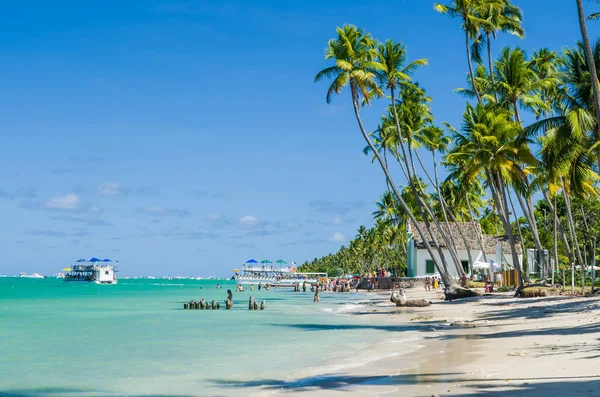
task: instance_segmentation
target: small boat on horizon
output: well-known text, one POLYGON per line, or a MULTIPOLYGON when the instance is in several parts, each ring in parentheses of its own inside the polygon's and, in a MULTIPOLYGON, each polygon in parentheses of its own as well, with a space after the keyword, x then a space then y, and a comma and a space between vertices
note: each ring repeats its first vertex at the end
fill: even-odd
POLYGON ((75 262, 79 263, 71 268, 62 269, 67 272, 64 276, 64 282, 92 282, 96 284, 105 284, 112 285, 117 284, 117 278, 115 272, 117 272, 117 265, 111 265, 112 261, 109 259, 99 259, 94 257, 89 260, 84 259, 80 259, 75 262))
POLYGON ((41 274, 42 273, 34 273, 30 274, 24 273, 20 273, 19 276, 21 278, 31 278, 42 279, 47 278, 41 274))

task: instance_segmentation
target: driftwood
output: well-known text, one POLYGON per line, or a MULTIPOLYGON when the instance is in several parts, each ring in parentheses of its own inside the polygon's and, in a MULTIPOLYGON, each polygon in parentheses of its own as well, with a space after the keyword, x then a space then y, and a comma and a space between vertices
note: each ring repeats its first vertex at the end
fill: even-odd
POLYGON ((421 307, 430 306, 430 303, 423 299, 413 299, 409 300, 406 296, 404 290, 400 289, 399 291, 394 291, 391 296, 390 301, 396 304, 397 307, 421 307))

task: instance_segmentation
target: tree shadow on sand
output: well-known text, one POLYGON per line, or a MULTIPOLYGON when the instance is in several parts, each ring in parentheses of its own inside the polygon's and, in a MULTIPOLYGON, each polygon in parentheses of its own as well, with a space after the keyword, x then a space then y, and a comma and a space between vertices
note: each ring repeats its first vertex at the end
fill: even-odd
POLYGON ((292 381, 288 381, 281 379, 270 379, 251 381, 246 382, 220 379, 212 380, 215 385, 228 388, 260 388, 264 390, 276 390, 283 389, 289 391, 345 390, 357 385, 380 386, 407 386, 426 385, 434 388, 442 386, 452 390, 454 395, 458 391, 455 386, 459 384, 476 389, 476 392, 460 393, 462 397, 486 397, 538 396, 555 395, 557 391, 564 390, 565 396, 573 395, 575 393, 584 393, 577 395, 590 396, 596 396, 600 394, 588 394, 600 392, 600 376, 562 377, 529 378, 505 379, 488 378, 472 380, 466 374, 456 373, 432 373, 430 374, 406 374, 391 376, 356 376, 328 375, 304 378, 292 381))

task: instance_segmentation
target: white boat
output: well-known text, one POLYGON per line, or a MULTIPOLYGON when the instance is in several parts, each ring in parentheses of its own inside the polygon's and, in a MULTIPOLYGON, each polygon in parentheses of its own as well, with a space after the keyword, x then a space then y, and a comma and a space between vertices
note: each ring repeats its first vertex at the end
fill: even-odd
POLYGON ((54 274, 55 279, 56 278, 63 279, 65 278, 65 274, 62 272, 58 272, 54 274))
POLYGON ((27 273, 20 273, 19 277, 22 278, 31 278, 42 279, 46 278, 46 277, 39 273, 25 274, 27 273))
POLYGON ((310 273, 296 272, 295 266, 282 268, 265 265, 250 265, 246 263, 242 267, 242 271, 234 271, 233 279, 239 284, 246 285, 258 285, 259 283, 282 287, 292 287, 297 284, 306 282, 308 284, 315 284, 327 278, 327 273, 310 273))
POLYGON ((116 265, 111 265, 112 261, 106 259, 102 260, 97 258, 93 258, 89 260, 78 259, 78 264, 72 267, 64 276, 64 282, 92 282, 96 284, 114 285, 117 284, 117 278, 115 273, 118 271, 116 265))

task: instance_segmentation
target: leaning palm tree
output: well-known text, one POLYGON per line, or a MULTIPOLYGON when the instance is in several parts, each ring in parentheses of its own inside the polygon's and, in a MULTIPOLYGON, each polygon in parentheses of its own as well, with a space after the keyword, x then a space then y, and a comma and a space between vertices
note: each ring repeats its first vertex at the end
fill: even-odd
MULTIPOLYGON (((319 81, 325 77, 334 79, 327 92, 326 100, 330 104, 333 94, 340 94, 345 87, 349 87, 355 116, 362 135, 376 157, 396 197, 423 240, 425 246, 447 288, 447 297, 472 296, 472 291, 459 288, 457 282, 449 274, 447 264, 443 259, 438 259, 434 253, 426 233, 419 225, 416 218, 402 197, 384 161, 374 146, 360 116, 361 103, 369 104, 372 98, 382 95, 382 91, 377 84, 375 72, 383 70, 383 66, 377 62, 377 51, 375 47, 375 42, 371 35, 351 25, 346 25, 342 28, 337 28, 337 37, 329 40, 325 55, 325 59, 334 61, 335 65, 324 69, 316 75, 315 81, 319 81)), ((434 236, 433 244, 439 246, 434 236)))

